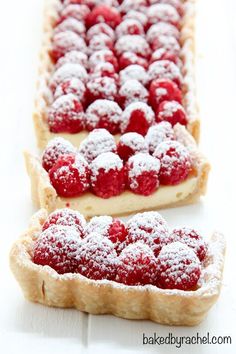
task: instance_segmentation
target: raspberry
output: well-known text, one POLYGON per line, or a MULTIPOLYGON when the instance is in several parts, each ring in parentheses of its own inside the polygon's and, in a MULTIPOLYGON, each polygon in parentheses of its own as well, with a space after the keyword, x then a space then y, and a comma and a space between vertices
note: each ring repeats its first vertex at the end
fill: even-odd
POLYGON ((166 101, 176 101, 180 103, 182 102, 182 94, 176 83, 168 79, 162 78, 164 79, 158 79, 154 80, 151 82, 149 92, 150 96, 149 100, 154 110, 158 109, 159 106, 161 102, 166 101))
POLYGON ((150 64, 151 64, 157 61, 163 60, 167 60, 172 62, 180 67, 182 64, 180 59, 178 55, 172 49, 160 48, 153 52, 150 60, 150 64))
POLYGON ((60 12, 60 17, 59 22, 63 21, 64 19, 71 18, 75 18, 76 20, 84 22, 87 16, 88 16, 90 12, 89 7, 83 4, 68 4, 70 5, 66 5, 60 12))
POLYGON ((123 16, 123 20, 129 19, 133 19, 137 20, 142 24, 145 29, 146 29, 146 28, 148 21, 146 14, 142 12, 134 10, 132 10, 128 12, 124 15, 126 16, 123 16))
POLYGON ((84 22, 79 21, 74 18, 67 18, 55 27, 54 32, 55 33, 57 33, 67 31, 71 31, 84 38, 85 38, 85 35, 86 29, 83 23, 84 22))
POLYGON ((180 22, 180 17, 178 13, 174 7, 168 4, 157 4, 150 6, 147 10, 146 15, 147 13, 148 21, 149 25, 155 24, 161 21, 169 23, 177 27, 178 29, 180 22))
POLYGON ((142 24, 138 21, 134 19, 126 19, 119 24, 116 29, 116 34, 117 38, 119 38, 125 35, 144 35, 144 30, 142 24))
POLYGON ((118 258, 116 281, 128 285, 138 285, 155 284, 157 275, 156 264, 156 259, 154 255, 152 250, 146 245, 141 242, 137 242, 128 246, 123 250, 118 258))
POLYGON ((45 170, 48 171, 51 169, 56 162, 59 157, 60 156, 66 154, 75 153, 76 150, 74 146, 68 141, 60 137, 59 137, 52 139, 47 145, 43 153, 42 158, 42 165, 45 170))
POLYGON ((74 50, 69 52, 68 52, 62 57, 58 60, 55 66, 56 70, 57 69, 65 64, 71 63, 72 64, 80 64, 82 67, 87 68, 88 66, 88 57, 85 53, 78 51, 74 50))
POLYGON ((82 141, 79 148, 79 151, 85 158, 89 163, 93 161, 96 157, 102 153, 109 152, 116 152, 116 145, 114 137, 106 130, 104 129, 94 129, 87 137, 87 138, 82 141))
POLYGON ((143 58, 132 52, 123 52, 119 58, 119 66, 120 70, 124 69, 129 66, 135 64, 136 64, 143 67, 145 69, 149 68, 148 67, 148 63, 147 59, 143 58))
POLYGON ((110 37, 103 33, 99 33, 101 34, 96 35, 89 41, 88 50, 91 54, 95 52, 96 51, 104 50, 105 49, 112 50, 113 48, 113 42, 110 37))
POLYGON ((68 52, 73 51, 73 50, 85 52, 87 49, 84 39, 77 34, 71 31, 65 31, 63 32, 55 33, 52 39, 52 47, 50 51, 50 55, 53 61, 56 62, 59 58, 63 56, 68 52))
POLYGON ((131 80, 136 80, 140 82, 143 86, 146 86, 148 83, 149 79, 146 71, 142 66, 138 65, 131 65, 120 71, 120 84, 123 85, 126 81, 131 80))
POLYGON ((58 68, 53 74, 50 81, 50 87, 53 92, 54 92, 57 86, 63 82, 67 80, 71 80, 73 78, 79 79, 80 80, 84 83, 86 83, 88 76, 87 72, 83 66, 79 64, 67 63, 58 68))
POLYGON ((180 87, 181 85, 182 80, 182 76, 179 68, 172 62, 168 60, 161 60, 153 63, 149 66, 149 70, 148 72, 150 79, 150 80, 161 79, 169 79, 173 81, 180 87))
POLYGON ((170 123, 165 121, 162 122, 154 125, 150 127, 146 135, 145 140, 149 148, 149 152, 152 154, 160 143, 170 140, 174 140, 174 131, 170 123))
POLYGON ((117 56, 121 55, 125 52, 132 52, 144 58, 148 59, 150 55, 150 48, 145 38, 139 35, 124 35, 117 40, 115 45, 115 49, 117 56))
POLYGON ((126 14, 133 10, 137 10, 142 12, 146 12, 145 11, 146 6, 147 8, 148 2, 147 0, 134 0, 136 1, 130 0, 125 0, 121 2, 120 9, 121 13, 126 14))
POLYGON ((117 86, 116 82, 113 78, 107 77, 99 77, 97 78, 93 78, 88 81, 87 86, 87 94, 88 94, 87 98, 90 103, 96 101, 94 100, 99 100, 104 99, 113 101, 116 99, 117 95, 117 86))
POLYGON ((49 127, 51 132, 56 133, 69 133, 73 134, 82 131, 84 128, 84 115, 83 108, 81 104, 76 96, 72 94, 68 94, 60 97, 56 99, 48 110, 48 121, 49 127))
POLYGON ((180 16, 183 16, 184 12, 183 4, 181 0, 149 0, 150 5, 156 4, 157 3, 168 4, 174 7, 178 12, 180 16))
POLYGON ((130 104, 134 102, 138 102, 139 101, 147 103, 149 95, 148 91, 146 89, 139 81, 130 79, 132 80, 128 80, 120 87, 119 94, 119 102, 120 106, 124 108, 128 106, 130 104))
POLYGON ((35 243, 33 250, 33 263, 43 266, 48 266, 54 269, 57 273, 61 274, 68 273, 76 273, 78 265, 77 257, 77 253, 81 240, 80 235, 74 227, 67 227, 59 225, 53 225, 41 233, 35 243))
POLYGON ((136 132, 142 135, 144 135, 147 133, 148 129, 154 122, 154 113, 151 108, 151 107, 146 104, 147 103, 139 102, 135 102, 127 106, 125 110, 124 110, 122 114, 121 125, 121 131, 122 133, 131 132, 136 132))
POLYGON ((150 195, 156 191, 159 186, 159 180, 158 175, 160 168, 160 163, 157 159, 146 153, 139 153, 130 157, 127 164, 128 176, 128 181, 129 187, 132 192, 146 196, 150 195))
POLYGON ((61 82, 57 87, 54 94, 54 98, 56 99, 64 95, 70 94, 74 94, 83 105, 85 102, 86 87, 85 86, 81 80, 76 78, 71 78, 73 79, 68 79, 64 81, 61 82))
POLYGON ((120 126, 122 111, 118 104, 115 102, 107 100, 96 100, 87 108, 86 113, 86 128, 90 131, 96 128, 104 128, 108 130, 112 134, 117 134, 120 130, 120 126))
POLYGON ((112 243, 110 240, 101 236, 98 233, 94 232, 82 240, 79 246, 77 257, 78 263, 79 263, 77 271, 84 276, 90 279, 99 280, 103 279, 112 280, 115 278, 115 268, 117 256, 116 252, 112 243))
POLYGON ((180 50, 180 46, 177 40, 174 36, 160 35, 154 39, 151 45, 152 50, 155 51, 162 48, 170 51, 174 54, 178 56, 179 56, 180 50))
POLYGON ((82 237, 83 237, 86 224, 85 217, 77 211, 71 209, 65 208, 63 209, 58 209, 54 211, 54 212, 50 214, 45 222, 42 227, 42 231, 46 230, 47 229, 53 225, 58 225, 74 227, 80 235, 82 237))
POLYGON ((181 227, 183 228, 177 228, 172 231, 172 234, 173 242, 180 242, 185 244, 194 250, 195 253, 198 257, 201 262, 205 259, 207 251, 207 245, 204 241, 200 233, 193 229, 185 227, 181 227))
POLYGON ((147 32, 146 37, 147 40, 150 45, 152 44, 154 40, 160 36, 165 36, 174 37, 178 40, 180 36, 180 33, 176 27, 168 23, 164 22, 159 22, 151 26, 147 32))
POLYGON ((159 106, 156 113, 156 120, 157 122, 166 121, 170 122, 172 126, 173 126, 178 123, 183 125, 187 125, 188 121, 185 110, 184 109, 182 105, 175 101, 163 101, 159 106))
POLYGON ((87 17, 86 20, 87 27, 90 27, 96 24, 101 22, 105 23, 114 29, 121 21, 121 17, 118 11, 113 7, 108 6, 104 5, 98 5, 93 9, 87 17))
POLYGON ((130 156, 134 155, 134 154, 142 152, 142 153, 146 153, 148 152, 148 148, 144 138, 143 137, 143 136, 137 133, 134 133, 130 132, 132 133, 127 133, 121 136, 119 142, 117 146, 117 150, 118 154, 122 160, 126 161, 128 160, 130 156))
POLYGON ((198 259, 193 250, 184 244, 179 242, 175 242, 170 244, 163 247, 157 259, 157 270, 158 274, 157 281, 159 287, 166 289, 193 290, 196 286, 201 272, 200 263, 198 259))
POLYGON ((152 250, 157 257, 162 247, 170 242, 170 237, 168 227, 166 222, 158 212, 151 211, 149 212, 139 213, 134 216, 128 221, 126 226, 128 234, 127 239, 127 244, 134 243, 140 241, 148 245, 152 250))
POLYGON ((113 41, 115 40, 115 33, 113 29, 105 23, 98 23, 90 28, 87 32, 87 41, 90 41, 93 37, 102 33, 105 34, 113 41))
POLYGON ((157 157, 161 161, 161 166, 159 175, 160 183, 164 185, 175 185, 180 183, 185 180, 188 176, 191 170, 191 159, 190 154, 186 147, 180 143, 176 141, 165 141, 157 146, 156 150, 154 152, 153 156, 157 157))
POLYGON ((98 196, 102 198, 109 198, 120 194, 124 191, 126 178, 125 171, 122 161, 119 156, 111 152, 106 152, 108 153, 103 153, 93 160, 91 164, 91 185, 93 193, 98 196))
POLYGON ((108 77, 114 79, 117 83, 118 79, 118 75, 115 70, 113 65, 110 63, 106 62, 102 63, 97 64, 94 68, 90 70, 91 77, 94 78, 108 77))
POLYGON ((114 54, 111 50, 105 49, 103 49, 92 54, 89 59, 89 64, 90 68, 92 68, 96 66, 97 64, 106 62, 111 63, 114 67, 117 72, 118 68, 118 63, 116 58, 114 54))
POLYGON ((78 154, 69 154, 59 157, 57 161, 54 165, 49 172, 50 181, 59 196, 67 198, 79 196, 89 188, 89 175, 90 173, 88 164, 82 155, 78 154))

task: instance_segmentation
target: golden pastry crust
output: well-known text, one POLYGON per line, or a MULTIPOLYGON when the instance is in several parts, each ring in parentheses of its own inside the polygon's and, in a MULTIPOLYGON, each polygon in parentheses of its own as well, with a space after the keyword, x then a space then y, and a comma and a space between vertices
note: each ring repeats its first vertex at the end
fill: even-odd
POLYGON ((24 295, 28 300, 50 306, 68 308, 74 308, 92 314, 109 314, 128 319, 148 319, 161 324, 193 326, 199 324, 204 318, 209 310, 216 301, 220 293, 224 262, 225 244, 224 236, 214 231, 209 243, 208 255, 202 269, 202 274, 196 291, 164 290, 151 285, 141 286, 128 286, 111 281, 104 280, 98 281, 91 280, 79 274, 69 274, 60 275, 50 267, 37 265, 32 262, 31 256, 33 241, 41 230, 42 226, 48 215, 45 210, 41 210, 33 216, 29 228, 13 246, 10 253, 10 266, 23 291, 24 295))
POLYGON ((175 135, 178 141, 187 147, 191 155, 193 163, 194 173, 185 181, 176 186, 162 186, 155 192, 151 195, 147 197, 135 194, 127 190, 118 196, 105 199, 96 196, 92 193, 88 192, 77 198, 62 198, 57 195, 56 191, 51 184, 48 174, 43 168, 40 159, 32 155, 28 152, 25 152, 25 159, 27 171, 31 181, 32 199, 35 205, 40 208, 44 208, 51 212, 58 208, 68 207, 78 210, 87 218, 97 215, 104 215, 108 214, 113 216, 122 215, 127 215, 138 211, 157 210, 168 207, 173 207, 193 203, 199 200, 200 196, 205 194, 210 166, 205 157, 199 152, 196 144, 193 138, 182 125, 177 124, 174 128, 175 135))
MULTIPOLYGON (((46 112, 48 104, 50 100, 50 93, 47 87, 47 82, 53 69, 53 63, 52 63, 48 52, 51 44, 51 37, 53 29, 53 25, 57 17, 57 10, 60 4, 59 0, 47 0, 45 7, 43 31, 43 38, 40 56, 39 76, 37 86, 37 90, 33 115, 33 119, 38 147, 43 150, 46 146, 48 141, 57 136, 63 137, 72 142, 75 146, 79 146, 80 142, 89 134, 86 130, 76 134, 56 134, 50 132, 46 119, 46 112)), ((194 66, 195 39, 194 37, 195 33, 195 0, 186 0, 184 2, 186 10, 182 21, 181 38, 182 50, 181 55, 184 65, 182 70, 184 79, 183 86, 184 98, 183 102, 186 110, 189 121, 187 128, 198 143, 200 131, 200 122, 195 87, 195 79, 194 74, 195 70, 194 66)))

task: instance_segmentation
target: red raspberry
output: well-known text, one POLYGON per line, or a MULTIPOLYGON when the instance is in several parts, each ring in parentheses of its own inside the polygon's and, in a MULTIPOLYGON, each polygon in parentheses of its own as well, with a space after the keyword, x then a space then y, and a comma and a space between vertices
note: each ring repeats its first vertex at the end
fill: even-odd
POLYGON ((165 121, 162 122, 154 125, 150 127, 145 138, 145 140, 149 148, 149 152, 152 154, 160 143, 170 140, 174 140, 174 131, 170 123, 165 121))
POLYGON ((60 15, 59 22, 61 22, 65 19, 70 18, 74 18, 78 20, 79 21, 85 22, 86 17, 89 15, 90 12, 89 7, 83 4, 68 4, 60 11, 60 15))
POLYGON ((144 58, 148 59, 150 55, 150 48, 145 38, 139 35, 124 35, 117 40, 115 45, 115 49, 117 56, 121 55, 125 52, 132 52, 144 58))
POLYGON ((87 108, 86 113, 86 128, 90 131, 96 128, 104 128, 108 130, 111 134, 115 134, 119 133, 120 129, 120 125, 122 113, 122 111, 118 104, 115 102, 107 100, 96 100, 87 108))
POLYGON ((88 68, 88 57, 85 53, 78 51, 75 50, 68 52, 62 57, 58 60, 55 66, 55 69, 57 69, 65 64, 69 64, 67 63, 74 64, 80 64, 82 67, 87 68, 88 68))
POLYGON ((61 82, 57 87, 54 94, 54 98, 56 99, 64 95, 70 94, 74 94, 83 105, 85 102, 86 87, 85 86, 81 80, 76 78, 71 78, 73 79, 68 79, 64 81, 61 82))
POLYGON ((128 80, 120 87, 119 94, 119 102, 120 106, 124 108, 128 106, 130 104, 134 102, 143 102, 147 103, 149 95, 148 91, 147 90, 139 81, 135 80, 128 80))
MULTIPOLYGON (((129 19, 133 19, 137 20, 143 25, 144 29, 146 29, 148 21, 146 14, 142 12, 134 10, 132 10, 128 12, 124 15, 126 16, 123 16, 123 20, 129 19)), ((133 1, 132 3, 134 3, 133 1)))
POLYGON ((70 79, 75 78, 80 80, 84 83, 86 83, 88 76, 87 72, 83 66, 79 64, 69 63, 67 63, 57 69, 53 74, 50 81, 50 87, 53 92, 54 92, 58 85, 67 80, 72 80, 70 79))
POLYGON ((195 288, 200 277, 201 272, 200 263, 198 259, 193 250, 184 244, 179 242, 175 242, 170 244, 163 247, 157 259, 157 271, 158 275, 157 280, 158 286, 165 289, 191 290, 195 288))
POLYGON ((147 13, 148 21, 149 25, 155 24, 161 21, 169 23, 177 27, 178 28, 180 24, 180 17, 178 13, 174 7, 168 4, 156 4, 149 7, 148 6, 147 13))
POLYGON ((117 97, 117 86, 116 82, 113 78, 107 77, 100 77, 96 78, 93 78, 88 81, 87 86, 87 98, 89 103, 93 102, 96 100, 106 99, 107 100, 115 101, 117 97))
POLYGON ((144 30, 142 24, 138 21, 134 19, 126 19, 119 24, 116 29, 116 34, 117 38, 119 38, 125 35, 144 35, 144 30))
POLYGON ((119 5, 119 4, 118 0, 85 0, 86 4, 91 8, 92 8, 99 5, 103 4, 112 7, 110 6, 118 7, 119 5))
POLYGON ((128 181, 129 187, 132 192, 146 196, 150 195, 156 191, 159 186, 159 180, 158 175, 160 168, 160 163, 157 159, 146 153, 139 153, 130 157, 127 164, 128 176, 128 181))
POLYGON ((117 272, 116 277, 116 281, 124 284, 133 286, 138 285, 155 284, 157 275, 156 264, 156 259, 154 255, 152 250, 146 245, 141 242, 137 242, 128 246, 123 250, 118 258, 117 272))
POLYGON ((67 31, 71 31, 84 38, 85 38, 85 35, 86 29, 83 23, 84 22, 79 21, 74 18, 67 18, 55 27, 54 32, 55 33, 63 32, 67 31))
POLYGON ((55 100, 51 106, 48 111, 48 121, 49 127, 51 132, 56 133, 67 133, 74 134, 79 132, 84 129, 84 113, 83 108, 81 104, 76 96, 72 94, 68 94, 62 96, 55 100))
POLYGON ((130 156, 134 155, 134 154, 142 152, 143 153, 147 153, 148 149, 147 145, 143 136, 137 133, 134 133, 130 132, 132 133, 127 133, 121 136, 119 142, 117 146, 117 150, 118 154, 122 160, 126 161, 128 160, 130 156))
POLYGON ((114 42, 115 38, 115 33, 113 29, 105 23, 98 23, 90 28, 87 32, 87 41, 89 42, 93 37, 102 33, 105 34, 114 42))
POLYGON ((136 132, 144 136, 147 132, 149 127, 154 123, 154 113, 151 108, 151 107, 146 104, 147 103, 139 102, 135 102, 128 105, 124 111, 123 110, 122 117, 120 127, 121 127, 121 131, 122 133, 131 132, 136 132))
POLYGON ((157 61, 163 60, 167 60, 172 62, 178 66, 181 67, 182 63, 179 57, 179 55, 174 52, 174 51, 163 48, 159 48, 153 52, 150 60, 150 64, 151 64, 157 61))
POLYGON ((188 176, 191 170, 191 159, 190 154, 186 147, 180 143, 176 141, 165 141, 157 146, 156 150, 154 152, 153 156, 157 157, 161 161, 161 166, 159 175, 160 183, 164 185, 175 185, 180 183, 185 180, 188 176))
POLYGON ((154 211, 149 212, 139 213, 134 216, 128 221, 126 226, 128 234, 127 239, 127 244, 134 243, 140 241, 148 245, 152 250, 157 257, 162 247, 170 242, 170 237, 167 223, 166 222, 159 213, 154 211))
POLYGON ((151 26, 147 32, 146 37, 147 40, 150 45, 154 42, 154 40, 160 36, 165 36, 174 37, 178 40, 180 36, 180 33, 176 27, 168 23, 164 22, 159 22, 151 26))
POLYGON ((119 64, 120 70, 124 69, 129 66, 133 64, 136 64, 143 67, 145 69, 149 68, 148 67, 148 63, 147 59, 143 58, 132 52, 124 52, 119 58, 119 64))
POLYGON ((181 228, 177 228, 172 231, 172 234, 173 242, 180 242, 185 244, 194 250, 195 253, 198 257, 201 262, 205 259, 207 251, 207 246, 199 232, 193 229, 187 227, 183 227, 181 228))
POLYGON ((183 4, 181 0, 149 0, 150 5, 156 4, 157 3, 168 4, 174 7, 178 12, 180 16, 183 16, 184 12, 183 4))
POLYGON ((93 161, 96 157, 102 153, 108 152, 112 152, 116 153, 116 145, 114 137, 106 130, 104 129, 95 129, 91 132, 90 132, 86 139, 83 140, 80 145, 79 150, 79 151, 85 158, 89 163, 93 161))
POLYGON ((80 235, 74 227, 67 227, 59 225, 53 225, 41 233, 35 243, 33 250, 33 263, 43 266, 48 266, 54 269, 57 273, 61 274, 68 273, 76 273, 78 265, 77 256, 78 249, 81 241, 80 235))
POLYGON ((149 97, 150 103, 155 111, 156 110, 157 110, 161 102, 166 101, 176 101, 180 103, 182 102, 182 94, 176 83, 168 79, 163 78, 165 79, 157 79, 152 81, 150 85, 149 92, 150 96, 149 97))
POLYGON ((55 165, 50 169, 49 174, 50 179, 51 183, 59 196, 67 198, 79 196, 89 188, 89 167, 87 162, 82 155, 78 154, 69 154, 59 157, 55 165))
POLYGON ((182 76, 180 70, 177 65, 172 62, 173 61, 165 60, 161 60, 153 63, 149 66, 149 70, 148 72, 150 80, 161 79, 169 79, 173 81, 180 87, 181 85, 182 80, 182 76))
POLYGON ((92 68, 96 66, 97 64, 106 62, 111 63, 114 67, 117 72, 118 68, 118 63, 116 58, 114 54, 111 50, 105 49, 103 49, 92 54, 89 59, 89 64, 90 68, 92 68))
POLYGON ((121 17, 118 11, 113 7, 108 6, 104 5, 98 5, 93 9, 87 17, 86 21, 87 27, 90 27, 98 23, 104 22, 114 29, 121 21, 121 17))
POLYGON ((42 156, 42 165, 45 170, 48 171, 51 169, 56 162, 59 157, 60 156, 66 154, 75 153, 76 150, 74 146, 68 141, 60 137, 58 137, 51 140, 50 140, 45 149, 42 156))
POLYGON ((96 35, 89 41, 88 50, 91 54, 97 51, 104 50, 104 49, 113 50, 113 42, 110 37, 103 33, 99 33, 101 34, 96 35))
POLYGON ((118 77, 119 77, 115 70, 113 65, 111 63, 107 62, 102 62, 98 64, 93 68, 91 68, 90 73, 92 78, 96 78, 107 77, 114 79, 117 83, 118 81, 118 77))
POLYGON ((63 56, 68 52, 75 50, 85 52, 87 49, 84 39, 74 32, 70 31, 66 31, 62 32, 56 33, 55 34, 52 39, 52 47, 50 51, 50 55, 53 61, 56 62, 59 58, 63 56))
POLYGON ((154 39, 151 45, 152 50, 155 51, 161 48, 163 48, 170 51, 177 56, 179 56, 180 50, 180 46, 177 40, 174 36, 160 35, 154 39))
POLYGON ((106 152, 108 153, 103 153, 93 160, 91 164, 91 185, 93 193, 98 196, 102 198, 109 198, 120 194, 124 191, 126 178, 125 171, 122 160, 119 157, 119 156, 111 152, 106 152))
POLYGON ((120 9, 121 13, 126 14, 133 10, 137 10, 145 13, 146 8, 148 4, 148 1, 146 0, 124 0, 121 2, 120 9))
POLYGON ((166 121, 170 122, 172 126, 173 126, 178 123, 183 125, 187 125, 188 121, 185 110, 184 109, 182 105, 175 101, 165 101, 161 102, 157 110, 156 115, 156 120, 157 122, 166 121))
POLYGON ((149 80, 149 78, 146 71, 142 66, 138 65, 132 65, 128 66, 124 69, 120 71, 120 84, 123 85, 126 81, 131 80, 136 80, 140 82, 144 86, 146 86, 148 84, 149 80))
POLYGON ((80 235, 80 237, 83 237, 86 224, 85 217, 77 211, 71 209, 65 208, 63 209, 58 209, 49 215, 42 227, 42 231, 43 231, 47 229, 53 225, 58 225, 74 227, 80 235))
POLYGON ((115 276, 115 268, 117 256, 113 243, 108 239, 102 236, 95 232, 93 232, 87 237, 82 240, 79 246, 77 257, 78 263, 79 263, 77 271, 84 276, 90 279, 98 280, 105 279, 110 280, 114 280, 115 276))

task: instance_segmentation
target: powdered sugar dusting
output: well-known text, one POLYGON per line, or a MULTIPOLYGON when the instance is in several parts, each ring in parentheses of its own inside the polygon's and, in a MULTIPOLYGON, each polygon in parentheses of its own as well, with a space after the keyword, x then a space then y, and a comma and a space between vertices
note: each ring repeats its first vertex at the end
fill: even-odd
POLYGON ((118 155, 111 152, 106 152, 108 153, 103 153, 98 156, 92 161, 91 166, 92 175, 91 178, 92 181, 95 181, 100 169, 104 169, 105 173, 111 170, 116 170, 120 171, 123 167, 123 163, 121 159, 120 159, 118 155))
POLYGON ((87 108, 86 113, 86 120, 89 124, 91 126, 95 128, 96 127, 98 122, 101 117, 108 117, 110 121, 111 121, 115 123, 119 123, 121 118, 122 111, 118 104, 115 102, 108 100, 101 100, 99 99, 95 101, 87 108))
POLYGON ((109 232, 109 228, 112 223, 112 219, 113 220, 111 216, 94 216, 87 225, 86 229, 85 230, 85 234, 88 235, 94 232, 95 232, 102 236, 106 237, 109 235, 108 230, 109 232))
POLYGON ((165 121, 163 121, 149 128, 149 129, 146 135, 145 139, 149 147, 150 154, 151 153, 153 153, 159 144, 165 141, 172 140, 174 139, 174 132, 172 127, 170 123, 165 121))
POLYGON ((122 116, 121 127, 121 131, 123 131, 124 132, 127 127, 129 123, 130 118, 132 113, 136 111, 142 111, 148 123, 151 125, 154 121, 155 116, 153 111, 151 107, 145 103, 143 102, 134 102, 127 106, 126 108, 123 112, 122 116))
POLYGON ((149 79, 148 75, 146 71, 142 66, 135 64, 127 66, 125 69, 124 69, 120 71, 120 80, 121 84, 124 84, 126 81, 131 80, 136 80, 140 82, 145 86, 148 83, 149 79))

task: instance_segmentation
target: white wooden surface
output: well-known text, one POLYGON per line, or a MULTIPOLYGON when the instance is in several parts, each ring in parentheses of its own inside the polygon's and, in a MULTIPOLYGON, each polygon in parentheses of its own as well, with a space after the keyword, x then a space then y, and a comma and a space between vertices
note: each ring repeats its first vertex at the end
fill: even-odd
POLYGON ((235 0, 199 0, 198 9, 198 67, 197 74, 202 123, 201 147, 212 163, 212 169, 207 197, 197 205, 171 210, 167 210, 162 213, 173 226, 177 224, 190 225, 200 228, 206 235, 213 229, 220 229, 226 234, 228 246, 223 289, 220 299, 207 318, 200 326, 193 328, 165 327, 145 321, 130 321, 118 319, 111 316, 89 316, 73 310, 56 310, 29 303, 24 298, 9 269, 8 262, 8 254, 12 242, 27 226, 28 219, 34 210, 30 200, 29 182, 23 165, 22 150, 26 148, 35 149, 35 142, 31 119, 37 64, 37 52, 39 48, 43 0, 16 0, 8 1, 0 0, 0 97, 1 117, 0 121, 1 191, 0 286, 0 352, 6 354, 53 353, 117 353, 124 352, 189 353, 236 353, 235 336, 232 345, 219 345, 185 346, 180 349, 169 346, 156 346, 142 347, 142 332, 151 335, 155 332, 159 335, 167 335, 170 331, 175 335, 194 335, 198 332, 203 335, 208 331, 212 335, 235 335, 236 309, 235 263, 236 237, 235 215, 236 183, 235 164, 236 144, 235 125, 236 115, 236 27, 234 23, 236 8, 235 0))

